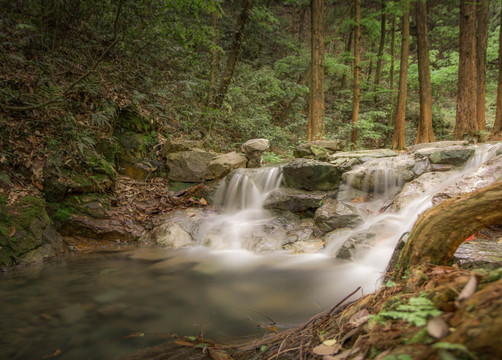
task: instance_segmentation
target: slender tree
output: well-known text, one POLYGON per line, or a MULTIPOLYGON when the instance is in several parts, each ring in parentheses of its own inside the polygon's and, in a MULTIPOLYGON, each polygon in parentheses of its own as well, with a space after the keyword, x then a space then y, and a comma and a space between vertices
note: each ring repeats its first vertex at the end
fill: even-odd
POLYGON ((218 44, 219 42, 219 36, 218 23, 219 15, 216 6, 211 13, 211 26, 213 30, 213 39, 210 50, 211 55, 210 76, 210 82, 207 101, 207 105, 209 106, 214 103, 216 90, 217 89, 219 74, 219 62, 220 60, 218 44))
POLYGON ((476 102, 477 120, 479 130, 484 130, 486 126, 485 113, 486 91, 486 70, 487 66, 486 62, 489 14, 489 8, 490 0, 478 0, 477 6, 478 8, 477 14, 476 47, 476 52, 477 96, 476 102))
POLYGON ((231 81, 237 62, 240 53, 244 31, 249 15, 249 11, 253 0, 242 0, 241 11, 231 50, 228 57, 227 64, 222 76, 214 101, 211 106, 216 109, 222 108, 221 107, 231 81))
MULTIPOLYGON (((396 16, 392 14, 391 29, 391 44, 390 55, 391 59, 390 64, 389 79, 390 103, 388 119, 388 127, 391 128, 393 124, 394 95, 394 84, 395 62, 395 46, 396 20, 396 16)), ((387 144, 391 137, 391 133, 389 131, 386 141, 387 144)))
POLYGON ((415 3, 416 15, 417 37, 418 69, 419 69, 419 84, 420 106, 420 110, 417 134, 415 144, 433 142, 434 138, 432 123, 432 91, 430 71, 428 40, 427 13, 427 5, 426 0, 419 0, 415 3))
POLYGON ((410 33, 409 12, 410 5, 406 4, 405 10, 402 19, 402 32, 401 55, 400 67, 399 86, 396 113, 394 119, 394 129, 391 146, 391 149, 396 150, 402 150, 406 148, 405 139, 405 116, 406 108, 407 86, 407 78, 408 66, 410 33))
POLYGON ((496 110, 496 114, 495 118, 494 125, 491 132, 491 136, 493 140, 502 140, 502 46, 499 45, 502 44, 502 11, 501 11, 499 39, 498 67, 498 84, 497 91, 496 110))
MULTIPOLYGON (((382 65, 383 52, 385 44, 386 34, 386 19, 385 6, 385 2, 380 0, 381 6, 380 25, 380 35, 379 46, 377 56, 377 60, 375 72, 374 85, 374 91, 376 92, 378 87, 380 83, 380 80, 382 65)), ((375 92, 374 99, 375 104, 378 100, 378 96, 375 92)))
POLYGON ((360 0, 354 0, 354 4, 355 14, 354 18, 355 22, 354 35, 354 80, 353 89, 352 124, 352 128, 351 141, 354 147, 357 147, 358 133, 357 126, 359 118, 360 96, 360 77, 361 67, 360 48, 361 30, 360 7, 360 0))
POLYGON ((476 93, 477 89, 476 82, 476 0, 460 0, 460 25, 459 48, 458 90, 457 95, 456 122, 454 132, 454 137, 461 140, 465 136, 472 136, 479 128, 476 116, 477 114, 476 108, 477 102, 477 98, 476 93))
POLYGON ((307 139, 310 141, 321 138, 324 133, 324 112, 325 108, 324 99, 324 14, 324 0, 312 0, 311 7, 311 67, 309 112, 308 133, 307 139))

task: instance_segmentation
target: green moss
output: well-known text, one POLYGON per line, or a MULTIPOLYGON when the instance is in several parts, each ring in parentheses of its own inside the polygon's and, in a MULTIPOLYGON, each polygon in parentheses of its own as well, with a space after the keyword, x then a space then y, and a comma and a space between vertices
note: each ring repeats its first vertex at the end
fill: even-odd
POLYGON ((27 196, 21 200, 20 205, 18 210, 19 216, 14 221, 24 229, 29 229, 30 225, 34 218, 40 217, 49 224, 50 220, 45 209, 45 203, 44 199, 41 199, 30 196, 27 196))
POLYGON ((59 221, 65 221, 69 218, 72 213, 74 213, 73 208, 65 206, 60 206, 62 207, 58 207, 54 215, 53 214, 53 219, 59 221))
POLYGON ((95 154, 92 154, 87 160, 92 168, 93 171, 107 175, 110 179, 114 179, 115 177, 115 172, 112 166, 105 160, 99 156, 95 154))

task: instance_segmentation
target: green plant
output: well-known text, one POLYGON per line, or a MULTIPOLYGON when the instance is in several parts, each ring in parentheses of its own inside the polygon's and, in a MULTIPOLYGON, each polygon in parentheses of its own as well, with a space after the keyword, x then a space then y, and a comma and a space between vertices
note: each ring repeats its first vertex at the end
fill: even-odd
POLYGON ((428 318, 440 316, 441 311, 436 308, 433 302, 422 295, 423 296, 410 298, 407 304, 401 304, 399 303, 387 310, 380 311, 373 319, 375 321, 383 322, 389 319, 396 320, 405 320, 413 326, 425 326, 428 318))

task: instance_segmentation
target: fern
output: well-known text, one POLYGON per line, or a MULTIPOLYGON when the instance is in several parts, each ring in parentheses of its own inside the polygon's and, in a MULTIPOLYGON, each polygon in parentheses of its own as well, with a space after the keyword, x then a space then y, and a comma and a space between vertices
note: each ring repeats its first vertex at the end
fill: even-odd
POLYGON ((421 327, 427 325, 427 318, 436 317, 440 315, 441 311, 437 309, 432 301, 426 298, 421 296, 422 297, 410 298, 407 304, 401 304, 397 305, 395 310, 381 311, 378 315, 379 318, 398 320, 405 320, 413 326, 421 327))

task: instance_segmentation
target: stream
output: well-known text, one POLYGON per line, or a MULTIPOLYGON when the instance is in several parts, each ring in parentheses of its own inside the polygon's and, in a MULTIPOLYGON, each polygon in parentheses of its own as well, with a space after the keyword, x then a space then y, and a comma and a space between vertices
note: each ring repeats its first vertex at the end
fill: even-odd
MULTIPOLYGON (((0 359, 40 359, 55 356, 59 359, 113 359, 146 347, 162 343, 174 333, 184 336, 198 336, 202 331, 205 337, 222 342, 239 342, 274 331, 294 326, 323 311, 329 311, 333 305, 360 286, 361 290, 353 298, 373 292, 381 285, 381 279, 396 244, 402 234, 411 229, 419 214, 431 206, 431 197, 494 155, 486 151, 478 151, 464 168, 410 203, 406 208, 397 213, 375 211, 392 198, 402 185, 394 172, 381 172, 382 184, 386 184, 372 200, 357 205, 366 215, 365 224, 330 238, 323 250, 312 254, 295 254, 282 250, 256 251, 256 241, 266 241, 267 233, 262 231, 274 220, 274 214, 262 208, 263 202, 270 191, 280 186, 282 180, 280 167, 243 171, 229 181, 223 181, 215 195, 222 212, 210 215, 200 224, 196 247, 177 249, 147 247, 124 251, 69 256, 52 263, 35 265, 0 274, 0 359), (368 232, 370 228, 378 228, 374 248, 351 261, 333 258, 334 254, 348 237, 368 232)), ((341 200, 352 197, 349 179, 337 196, 341 200)))

